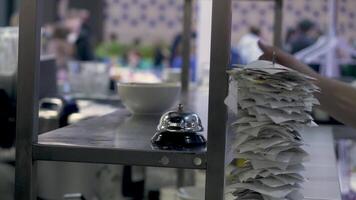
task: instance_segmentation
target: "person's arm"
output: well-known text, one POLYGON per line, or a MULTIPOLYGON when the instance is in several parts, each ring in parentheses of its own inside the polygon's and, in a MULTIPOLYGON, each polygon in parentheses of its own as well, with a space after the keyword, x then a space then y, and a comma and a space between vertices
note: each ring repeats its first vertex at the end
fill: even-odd
POLYGON ((280 49, 265 45, 261 42, 259 42, 259 45, 263 52, 264 52, 260 59, 265 60, 272 60, 273 52, 274 50, 276 54, 276 62, 282 65, 298 71, 305 74, 310 76, 316 79, 315 84, 320 87, 322 93, 316 93, 316 96, 319 100, 321 104, 321 109, 327 112, 336 119, 345 124, 356 128, 356 89, 347 84, 343 83, 339 81, 327 78, 320 75, 314 71, 309 67, 296 59, 291 55, 280 50, 280 49))

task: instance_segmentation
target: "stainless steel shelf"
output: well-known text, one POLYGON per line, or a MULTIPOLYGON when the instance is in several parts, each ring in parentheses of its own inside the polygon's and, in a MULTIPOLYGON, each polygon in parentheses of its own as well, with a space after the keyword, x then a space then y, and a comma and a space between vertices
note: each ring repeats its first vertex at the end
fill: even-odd
MULTIPOLYGON (((72 126, 47 133, 38 137, 38 93, 40 46, 41 14, 43 9, 43 1, 37 0, 27 0, 22 2, 20 13, 19 54, 18 86, 16 149, 16 178, 15 198, 19 200, 26 200, 37 199, 36 186, 37 160, 109 163, 156 166, 163 167, 193 168, 206 169, 206 175, 205 200, 219 200, 224 198, 225 174, 225 167, 230 158, 225 154, 229 150, 226 132, 227 110, 224 100, 228 93, 228 77, 225 70, 229 65, 231 34, 231 0, 213 0, 212 15, 211 62, 209 77, 209 90, 210 96, 205 98, 205 104, 196 99, 198 111, 206 128, 209 142, 206 150, 170 152, 152 149, 150 145, 150 139, 154 133, 157 122, 154 117, 150 119, 134 119, 124 111, 119 111, 110 115, 86 121, 72 126), (198 109, 203 105, 205 114, 201 114, 198 109), (136 120, 143 120, 139 123, 132 123, 136 120)), ((190 27, 192 12, 192 0, 185 0, 184 12, 183 51, 184 63, 189 63, 190 27)), ((182 76, 183 91, 187 92, 189 79, 189 65, 184 65, 182 76)), ((279 11, 275 17, 281 17, 281 12, 279 11)), ((281 10, 281 5, 275 8, 281 10)))
POLYGON ((179 151, 156 150, 151 146, 150 139, 154 134, 159 120, 159 116, 132 116, 127 110, 119 110, 115 112, 104 116, 83 121, 76 124, 40 135, 38 139, 38 144, 33 145, 33 160, 67 161, 116 164, 137 165, 164 167, 202 169, 206 169, 206 149, 179 151))
MULTIPOLYGON (((80 122, 73 125, 42 134, 38 138, 37 144, 33 145, 33 156, 34 160, 62 161, 119 164, 149 166, 179 168, 202 169, 206 169, 206 163, 207 157, 206 152, 206 148, 201 149, 178 151, 157 150, 152 147, 150 141, 155 132, 160 116, 154 115, 138 116, 134 116, 124 109, 118 109, 117 111, 110 114, 80 122)), ((208 95, 207 91, 197 91, 184 98, 189 98, 188 109, 197 112, 200 116, 204 127, 207 128, 208 112, 208 95)), ((230 146, 234 136, 233 131, 228 129, 227 134, 228 139, 227 146, 230 146)), ((233 156, 232 151, 227 152, 226 165, 230 163, 233 156)), ((207 133, 203 132, 203 136, 207 137, 207 133)), ((234 119, 230 118, 228 124, 234 119)), ((226 148, 228 151, 232 148, 226 148)))

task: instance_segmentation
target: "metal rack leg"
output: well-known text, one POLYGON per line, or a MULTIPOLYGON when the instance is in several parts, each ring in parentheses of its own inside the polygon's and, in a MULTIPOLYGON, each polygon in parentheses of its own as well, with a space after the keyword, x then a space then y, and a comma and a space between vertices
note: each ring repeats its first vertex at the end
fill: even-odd
MULTIPOLYGON (((188 105, 191 100, 192 95, 188 92, 189 90, 189 85, 190 77, 189 79, 190 61, 190 49, 191 19, 191 14, 186 15, 187 12, 192 12, 192 0, 186 0, 185 2, 186 6, 184 11, 186 16, 185 17, 184 29, 183 34, 183 42, 184 40, 183 45, 185 50, 183 50, 183 66, 182 69, 183 69, 182 73, 181 82, 183 90, 181 94, 180 102, 184 105, 188 105), (185 85, 186 88, 183 88, 183 85, 185 85), (185 64, 184 63, 187 63, 187 65, 185 64)), ((186 186, 186 170, 184 169, 176 169, 176 177, 177 175, 176 186, 178 190, 181 187, 186 186)))
POLYGON ((42 3, 41 0, 26 0, 21 2, 19 41, 19 58, 18 69, 17 92, 17 111, 16 134, 16 166, 15 189, 15 200, 27 200, 36 199, 36 176, 37 164, 32 158, 32 144, 37 141, 38 115, 38 90, 39 70, 40 48, 40 7, 42 3))
POLYGON ((207 161, 205 200, 223 200, 224 194, 225 179, 226 139, 227 135, 226 132, 227 110, 224 101, 228 91, 228 86, 226 70, 230 63, 231 33, 231 20, 232 16, 231 7, 231 0, 213 0, 212 21, 211 59, 209 93, 209 105, 208 128, 208 138, 207 161))
POLYGON ((183 187, 184 186, 185 178, 185 173, 184 169, 176 169, 177 171, 176 170, 177 174, 177 188, 183 187))
POLYGON ((190 62, 191 36, 192 30, 191 32, 193 5, 193 0, 185 0, 184 3, 184 19, 182 40, 183 46, 183 56, 182 54, 183 60, 182 72, 181 74, 182 90, 185 94, 187 92, 189 88, 190 76, 190 62))
POLYGON ((283 43, 282 41, 283 39, 282 35, 283 29, 282 24, 283 26, 283 0, 275 0, 275 5, 274 22, 275 26, 274 31, 274 46, 281 48, 283 43))

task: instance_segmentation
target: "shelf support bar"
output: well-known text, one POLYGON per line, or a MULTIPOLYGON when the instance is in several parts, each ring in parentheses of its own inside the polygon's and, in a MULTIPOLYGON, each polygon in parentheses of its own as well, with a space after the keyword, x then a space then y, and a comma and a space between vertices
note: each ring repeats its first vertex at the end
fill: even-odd
POLYGON ((274 22, 274 46, 277 47, 282 48, 282 44, 283 44, 282 40, 283 22, 283 0, 275 0, 275 5, 274 22))
POLYGON ((182 93, 187 93, 189 89, 190 75, 190 71, 191 67, 190 64, 191 44, 192 24, 193 1, 194 0, 185 0, 184 3, 184 15, 183 26, 182 43, 183 47, 182 58, 183 60, 181 77, 182 93))
POLYGON ((15 186, 15 200, 31 200, 37 199, 36 188, 36 161, 33 160, 32 153, 32 144, 37 142, 38 120, 38 97, 40 49, 40 15, 42 0, 25 0, 21 2, 19 37, 19 58, 17 84, 17 110, 16 133, 16 163, 15 186))
POLYGON ((212 15, 212 22, 211 59, 209 87, 208 137, 207 160, 206 185, 205 200, 220 200, 224 199, 225 175, 226 146, 227 134, 226 124, 227 120, 227 109, 224 100, 228 93, 228 77, 226 72, 227 68, 230 64, 231 32, 231 20, 232 16, 231 5, 231 0, 213 0, 212 15))

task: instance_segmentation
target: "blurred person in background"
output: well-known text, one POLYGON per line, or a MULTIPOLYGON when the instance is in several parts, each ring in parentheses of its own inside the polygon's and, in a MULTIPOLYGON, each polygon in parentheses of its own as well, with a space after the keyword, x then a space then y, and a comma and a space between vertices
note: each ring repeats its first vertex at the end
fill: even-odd
POLYGON ((74 48, 73 44, 68 41, 68 37, 70 37, 70 30, 64 26, 59 24, 57 24, 51 27, 52 31, 52 35, 48 43, 48 50, 49 54, 51 54, 55 55, 56 61, 56 63, 59 69, 66 69, 67 63, 68 61, 73 59, 74 53, 74 48))
POLYGON ((252 26, 249 29, 248 33, 242 36, 237 45, 236 48, 242 60, 241 62, 245 64, 256 60, 262 53, 262 52, 258 46, 258 42, 261 38, 261 31, 258 27, 252 26))
POLYGON ((162 41, 159 41, 154 44, 154 53, 153 62, 155 69, 159 70, 163 70, 162 69, 166 63, 164 62, 167 60, 169 52, 168 51, 166 47, 162 41))
POLYGON ((320 31, 316 25, 316 24, 311 21, 306 19, 299 22, 296 32, 296 34, 291 42, 291 49, 290 53, 294 54, 312 45, 316 42, 320 35, 320 31))
POLYGON ((284 46, 285 47, 283 47, 285 51, 290 53, 292 50, 292 45, 296 39, 298 35, 296 29, 294 28, 289 28, 286 33, 285 41, 284 46))
POLYGON ((94 56, 92 44, 92 39, 91 30, 88 24, 88 21, 90 17, 90 12, 84 9, 80 10, 79 10, 74 9, 70 10, 69 15, 66 21, 66 23, 71 31, 71 42, 73 42, 75 46, 75 59, 79 61, 90 61, 94 60, 94 56))
MULTIPOLYGON (((182 38, 182 34, 180 33, 175 36, 172 42, 170 49, 170 57, 169 61, 171 66, 173 66, 173 63, 176 58, 181 56, 182 51, 181 53, 182 38)), ((194 30, 191 34, 191 39, 194 40, 197 38, 197 35, 195 31, 194 30)))
MULTIPOLYGON (((183 39, 181 34, 178 34, 174 39, 171 46, 170 63, 170 67, 173 68, 177 69, 181 69, 183 65, 183 44, 182 39, 183 39)), ((191 40, 190 45, 191 43, 190 58, 190 73, 191 81, 195 82, 196 80, 196 71, 197 65, 196 67, 197 62, 196 61, 196 50, 195 43, 196 45, 195 39, 196 41, 197 36, 196 32, 192 32, 191 36, 191 40)))
POLYGON ((74 44, 75 48, 75 59, 79 61, 90 61, 95 59, 93 46, 92 45, 92 33, 91 29, 89 25, 89 21, 91 14, 88 10, 84 9, 69 9, 69 0, 61 0, 58 4, 58 17, 70 31, 69 41, 74 44))
POLYGON ((127 54, 127 58, 128 66, 132 68, 133 69, 139 69, 141 66, 142 56, 140 50, 141 45, 142 47, 141 39, 139 38, 135 38, 133 41, 131 46, 127 54))

